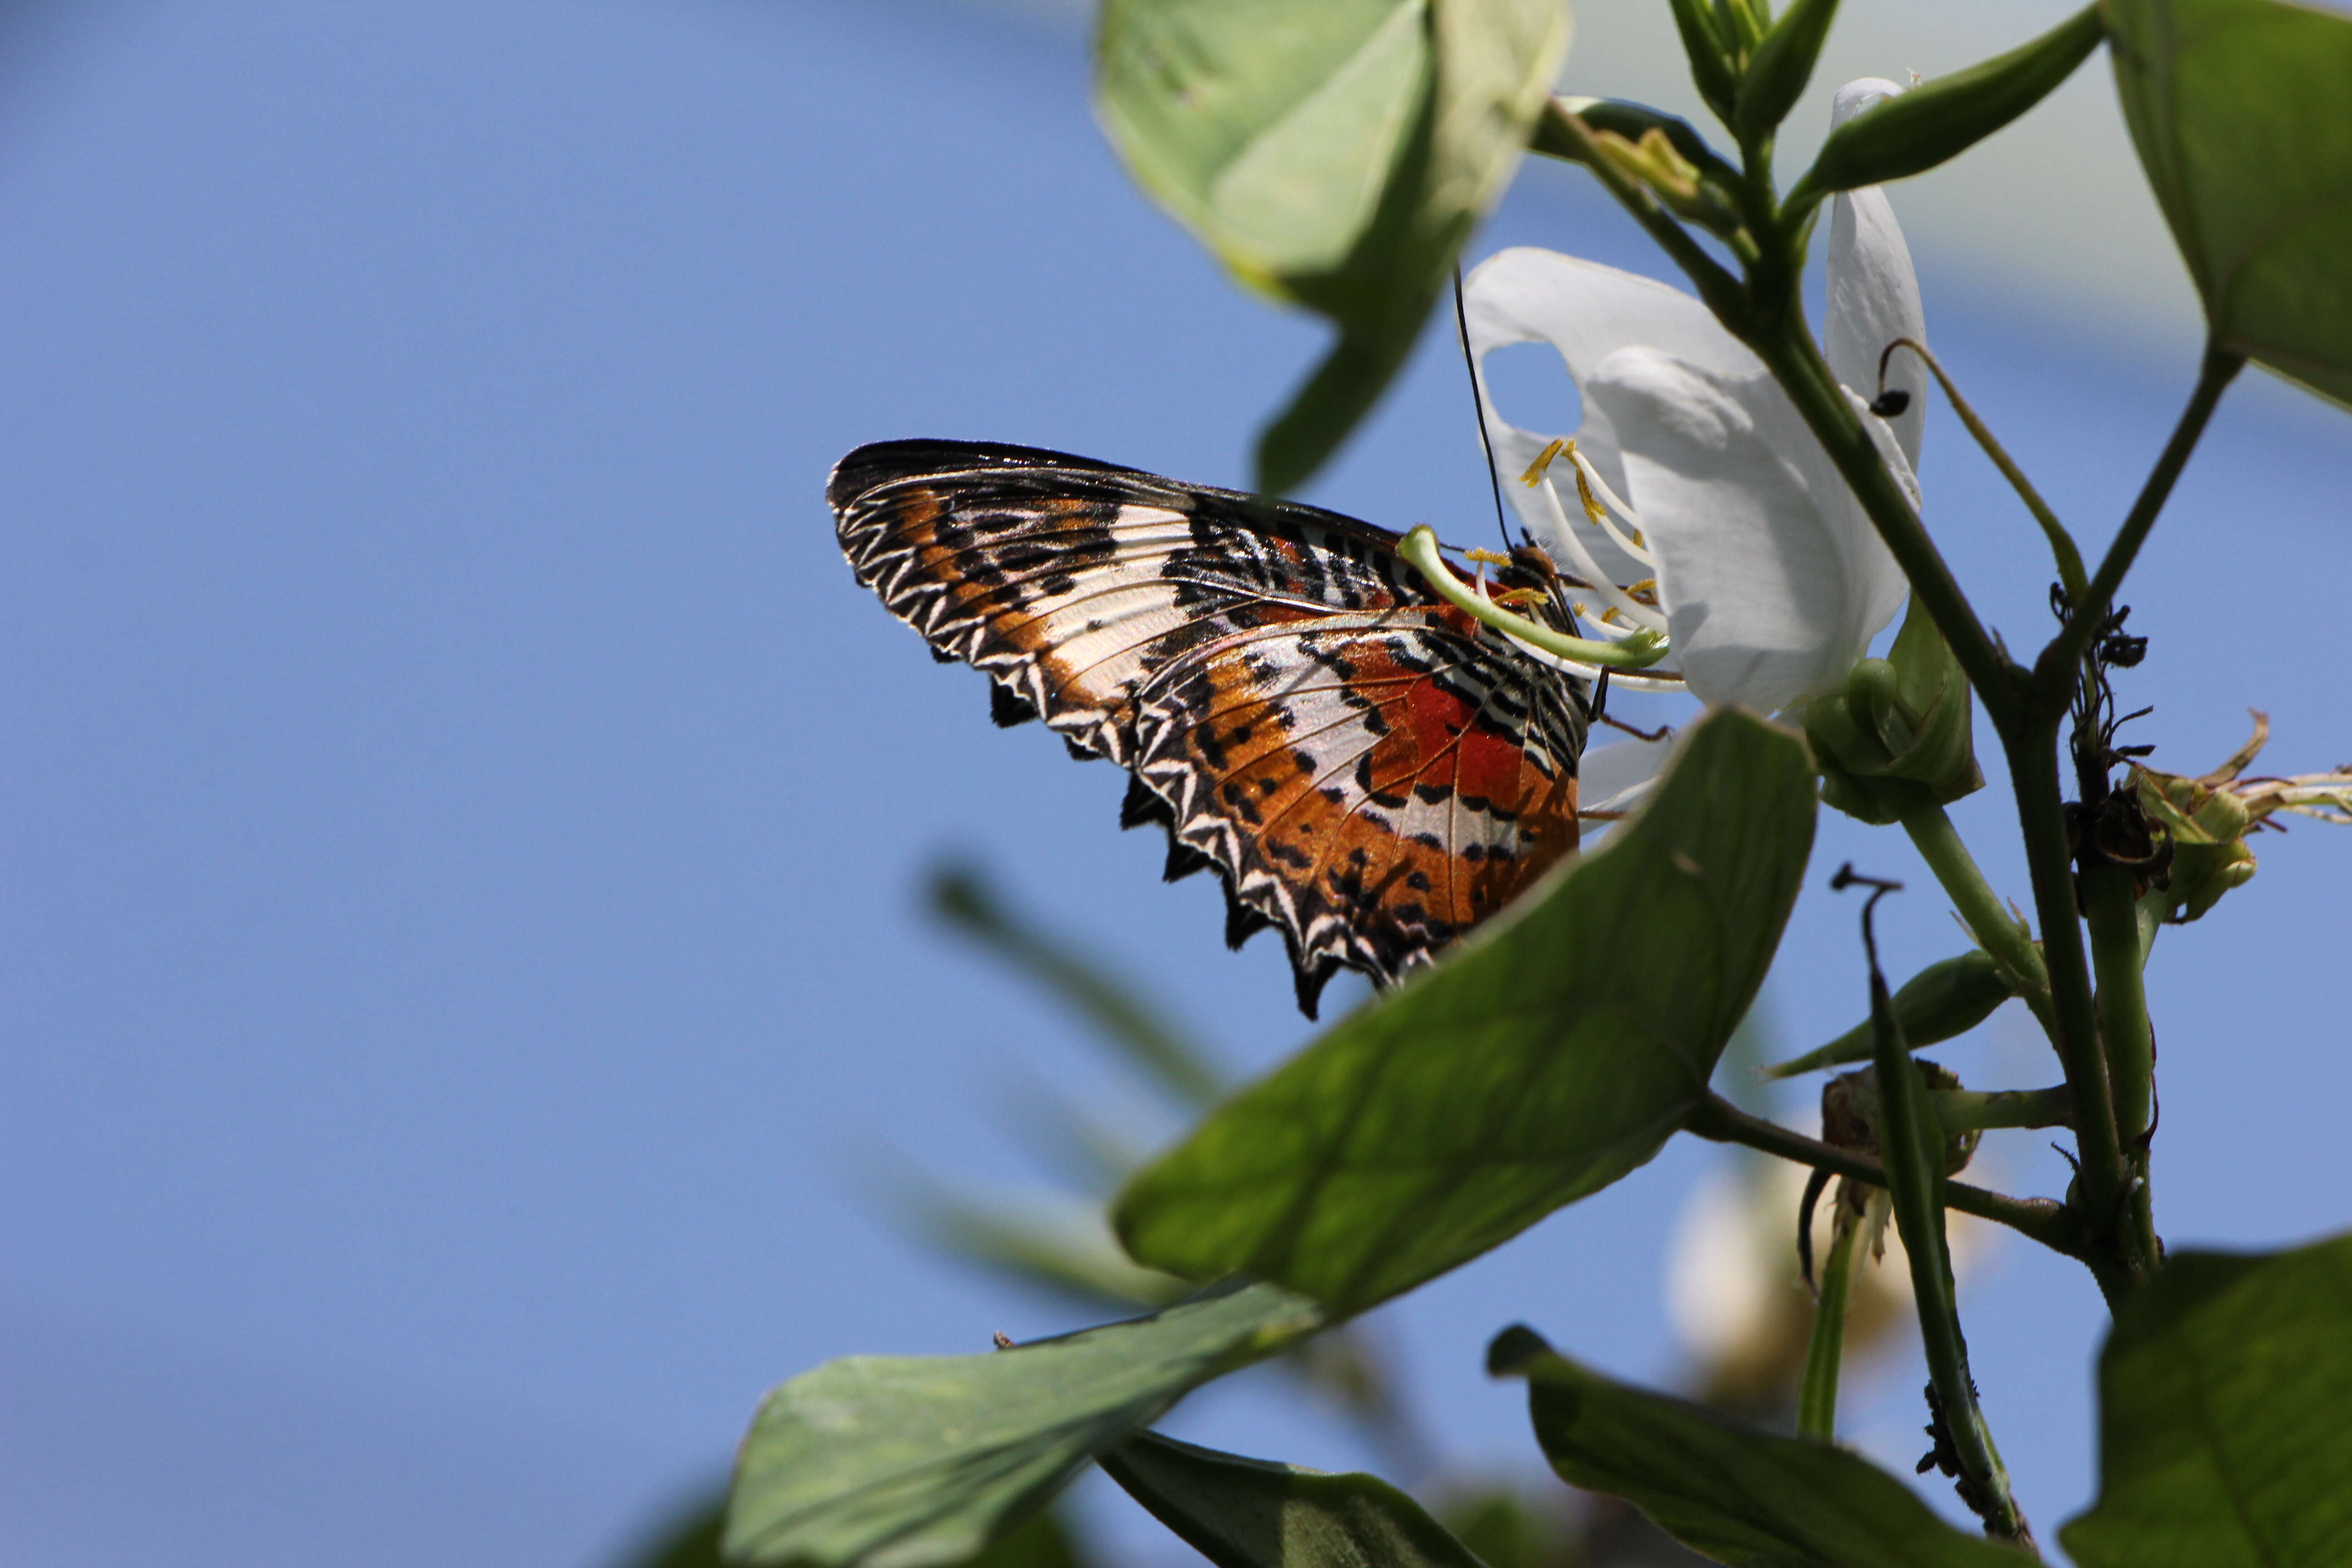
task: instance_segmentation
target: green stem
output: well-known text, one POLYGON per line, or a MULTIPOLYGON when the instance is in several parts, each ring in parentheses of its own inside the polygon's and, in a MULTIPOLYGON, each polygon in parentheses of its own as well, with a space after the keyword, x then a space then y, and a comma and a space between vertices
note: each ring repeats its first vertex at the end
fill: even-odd
POLYGON ((1705 303, 1737 334, 1740 330, 1731 323, 1745 317, 1748 298, 1741 282, 1706 253, 1672 215, 1600 153, 1585 122, 1556 100, 1549 100, 1542 111, 1544 132, 1552 133, 1573 151, 1620 203, 1683 269, 1705 303))
POLYGON ((2035 900, 2056 1026, 2053 1039, 2074 1095, 2080 1195, 2093 1235, 2105 1239, 2095 1269, 2111 1298, 2140 1271, 2115 1242, 2127 1179, 2117 1133, 2110 1075, 2101 1048, 2090 974, 2076 910, 2072 858, 2060 789, 2056 722, 2033 719, 2003 731, 2035 900))
POLYGON ((1834 1439, 1836 1403, 1853 1258, 1860 1228, 1833 1203, 1833 1239, 1824 1261, 1799 1399, 1797 1429, 1800 1434, 1827 1442, 1834 1439))
MULTIPOLYGON (((1867 1153, 1822 1142, 1739 1110, 1720 1096, 1711 1093, 1692 1110, 1684 1130, 1710 1141, 1749 1147, 1796 1163, 1884 1187, 1887 1178, 1880 1162, 1867 1153)), ((1948 1208, 2001 1224, 2063 1255, 2087 1261, 2078 1215, 2050 1199, 2022 1199, 1956 1181, 1946 1181, 1943 1199, 1948 1208)))
POLYGON ((2143 983, 2142 934, 2132 888, 2132 873, 2123 868, 2104 865, 2087 868, 2082 877, 2097 984, 2096 1004, 2114 1096, 2118 1134, 2127 1146, 2136 1146, 2150 1131, 2154 1046, 2143 983))
POLYGON ((2167 445, 2087 588, 2076 599, 2066 625, 2038 658, 2033 675, 2044 707, 2062 712, 2073 696, 2075 668, 2089 648, 2110 605, 2222 395, 2244 363, 2242 355, 2209 346, 2192 395, 2167 445))
MULTIPOLYGON (((2087 579, 2079 550, 2068 531, 1959 391, 1933 353, 1916 339, 1902 337, 1888 345, 1885 353, 1898 346, 1910 348, 1927 365, 1943 389, 1954 411, 1992 463, 2009 482, 2046 535, 2063 587, 2071 598, 2081 598, 2087 579)), ((1886 355, 1881 356, 1882 386, 1886 355)))
POLYGON ((2098 982, 2096 1002, 2128 1173, 2125 1245, 2141 1270, 2150 1272, 2161 1263, 2161 1247, 2155 1231, 2150 1184, 2154 1106, 2155 1043, 2144 985, 2144 933, 2128 869, 2101 865, 2085 870, 2084 879, 2093 956, 2098 982))
POLYGON ((1943 807, 1933 804, 1904 814, 1901 824, 1980 946, 1998 962, 2046 1030, 2053 1026, 2049 981, 2040 948, 1991 888, 1943 807))
POLYGON ((1927 1098, 1938 1123, 1948 1136, 1975 1131, 2006 1128, 2043 1128, 2067 1126, 2072 1114, 2072 1092, 2063 1084, 2041 1089, 1989 1091, 1931 1090, 1927 1098))
POLYGON ((1905 1246, 1930 1378, 1965 1485, 1963 1495, 1982 1516, 1988 1531, 2011 1541, 2031 1541, 2030 1531, 2011 1494, 2008 1478, 1978 1402, 1959 1321, 1945 1225, 1945 1136, 1928 1102, 1927 1084, 1906 1047, 1876 954, 1869 905, 1865 905, 1862 924, 1870 963, 1870 991, 1875 1038, 1874 1061, 1881 1111, 1877 1130, 1895 1217, 1905 1246))

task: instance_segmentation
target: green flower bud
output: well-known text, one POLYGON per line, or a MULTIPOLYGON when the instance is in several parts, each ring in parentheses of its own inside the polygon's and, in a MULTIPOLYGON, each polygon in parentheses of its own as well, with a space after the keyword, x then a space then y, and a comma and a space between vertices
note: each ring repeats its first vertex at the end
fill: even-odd
POLYGON ((2097 5, 2092 5, 2020 48, 1961 71, 1932 79, 1861 113, 1832 132, 1811 169, 1790 193, 1791 205, 1808 195, 1857 188, 1917 174, 1950 159, 2027 111, 2072 74, 2105 36, 2097 5))
MULTIPOLYGON (((1891 1005, 1906 1042, 1916 1048, 1957 1037, 1978 1026, 2015 993, 1995 959, 1979 949, 1927 966, 1894 994, 1891 1005)), ((1813 1051, 1766 1069, 1767 1078, 1784 1079, 1823 1068, 1867 1060, 1873 1053, 1872 1024, 1868 1019, 1813 1051)))
POLYGON ((1965 676, 1928 616, 1915 600, 1887 659, 1865 659, 1855 666, 1843 690, 1815 699, 1806 706, 1805 725, 1824 779, 1824 802, 1871 824, 1892 824, 1912 810, 1957 800, 1983 785, 1973 751, 1972 704, 1965 676))
POLYGON ((1757 46, 1739 85, 1730 123, 1743 142, 1770 135, 1790 112, 1810 79, 1837 7, 1837 0, 1797 0, 1757 46))

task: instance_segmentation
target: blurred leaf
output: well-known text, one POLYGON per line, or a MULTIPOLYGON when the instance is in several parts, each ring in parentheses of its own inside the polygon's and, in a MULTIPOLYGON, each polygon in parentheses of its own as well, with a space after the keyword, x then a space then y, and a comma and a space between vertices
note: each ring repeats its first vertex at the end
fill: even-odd
POLYGON ((1096 1206, 1076 1209, 1044 1195, 1025 1207, 985 1206, 936 1190, 912 1201, 916 1221, 934 1242, 948 1250, 1023 1283, 1092 1305, 1118 1309, 1162 1307, 1190 1292, 1192 1287, 1164 1273, 1137 1266, 1121 1250, 1096 1206))
POLYGON ((2339 402, 2352 402, 2352 111, 2346 107, 2352 77, 2352 16, 2275 0, 2106 0, 2106 16, 2124 112, 2148 176, 2205 305, 2215 346, 2252 359, 2339 402))
POLYGON ((1104 1452, 1100 1461, 1107 1473, 1165 1525, 1219 1568, 1486 1568, 1407 1494, 1375 1477, 1361 1473, 1328 1474, 1276 1462, 1242 1458, 1143 1433, 1104 1452))
POLYGON ((1437 1517, 1464 1546, 1490 1568, 1577 1568, 1586 1557, 1575 1518, 1558 1503, 1573 1495, 1555 1489, 1553 1506, 1538 1507, 1512 1489, 1491 1486, 1453 1496, 1436 1510, 1437 1517))
POLYGON ((1459 248, 1507 184, 1568 45, 1562 0, 1327 0, 1316 5, 1268 5, 1258 0, 1104 0, 1097 47, 1096 106, 1109 137, 1139 183, 1249 287, 1328 316, 1339 329, 1339 344, 1261 439, 1258 484, 1271 492, 1293 488, 1313 474, 1372 405, 1407 354, 1459 248))
POLYGON ((2123 1304, 2100 1360, 2102 1486, 2096 1505, 2060 1531, 2065 1550, 2084 1568, 2312 1568, 2352 1563, 2352 1236, 2272 1255, 2175 1254, 2154 1280, 2123 1304))
POLYGON ((723 1489, 686 1510, 640 1550, 631 1552, 621 1560, 625 1568, 723 1568, 719 1549, 727 1500, 723 1489))
POLYGON ((935 871, 931 887, 931 907, 941 919, 978 941, 1065 1002, 1095 1027, 1100 1037, 1187 1104, 1198 1107, 1212 1103, 1223 1090, 1222 1075, 1152 1007, 1099 963, 1083 956, 1012 911, 976 869, 950 865, 935 871))
POLYGON ((1528 1329, 1514 1329, 1498 1337, 1489 1353, 1492 1371, 1528 1378, 1535 1436, 1556 1471, 1574 1486, 1626 1498, 1682 1542, 1720 1562, 1746 1568, 2012 1568, 2025 1560, 2013 1552, 1952 1529, 1899 1479, 1832 1444, 1773 1433, 1720 1411, 1614 1382, 1556 1354, 1528 1329))
POLYGON ((969 1558, 1034 1511, 1092 1456, 1161 1415, 1193 1386, 1276 1352, 1326 1321, 1313 1305, 1268 1284, 1219 1289, 1149 1317, 983 1354, 943 1357, 854 1357, 829 1363, 770 1392, 739 1455, 723 1546, 730 1561, 743 1563, 867 1564, 867 1568, 930 1568, 969 1558))
POLYGON ((1916 175, 1948 161, 2024 114, 2075 70, 2105 36, 2098 5, 2094 4, 2021 47, 1965 69, 1929 79, 1864 111, 1833 130, 1801 185, 1816 192, 1843 191, 1916 175))
POLYGON ((1733 710, 1688 728, 1677 759, 1648 806, 1590 855, 1559 869, 1443 962, 1347 1019, 1269 1077, 1235 1096, 1127 1188, 1113 1219, 1130 1253, 1145 1264, 1196 1279, 1242 1272, 1276 1280, 1349 1313, 1454 1268, 1647 1162, 1703 1096, 1718 1055, 1756 995, 1797 891, 1813 834, 1815 781, 1803 744, 1789 731, 1733 710))
MULTIPOLYGON (((1996 961, 1981 949, 1928 965, 1895 993, 1892 1004, 1905 1040, 1913 1050, 1951 1039, 1976 1027, 2015 994, 1996 961)), ((1768 1078, 1783 1079, 1829 1067, 1869 1060, 1874 1051, 1873 1024, 1866 1018, 1836 1039, 1804 1055, 1766 1068, 1768 1078)))

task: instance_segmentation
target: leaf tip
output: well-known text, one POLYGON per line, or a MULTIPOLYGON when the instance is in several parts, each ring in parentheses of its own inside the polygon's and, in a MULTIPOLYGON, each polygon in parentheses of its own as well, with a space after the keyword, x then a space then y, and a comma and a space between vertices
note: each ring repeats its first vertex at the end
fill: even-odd
POLYGON ((1486 1359, 1486 1371, 1491 1377, 1522 1375, 1532 1362, 1553 1353, 1552 1349, 1540 1334, 1524 1324, 1513 1324, 1498 1333, 1489 1345, 1486 1359))

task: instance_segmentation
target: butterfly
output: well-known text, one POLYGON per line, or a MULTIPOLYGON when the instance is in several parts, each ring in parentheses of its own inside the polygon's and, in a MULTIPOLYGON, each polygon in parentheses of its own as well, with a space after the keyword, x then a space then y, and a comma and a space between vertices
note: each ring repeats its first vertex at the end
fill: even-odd
MULTIPOLYGON (((993 718, 1003 726, 1041 718, 1077 758, 1107 758, 1130 773, 1121 826, 1160 825, 1169 834, 1168 879, 1213 868, 1227 892, 1230 946, 1269 926, 1284 936, 1307 1016, 1335 971, 1350 966, 1388 985, 1497 910, 1578 844, 1578 768, 1592 713, 1591 687, 1440 598, 1398 553, 1399 534, 1319 508, 1190 484, 1066 454, 1008 446, 914 440, 866 445, 843 458, 827 484, 841 545, 858 579, 927 640, 936 659, 971 664, 990 676, 993 718)), ((1574 631, 1549 560, 1530 544, 1515 551, 1495 581, 1542 625, 1574 631)))

